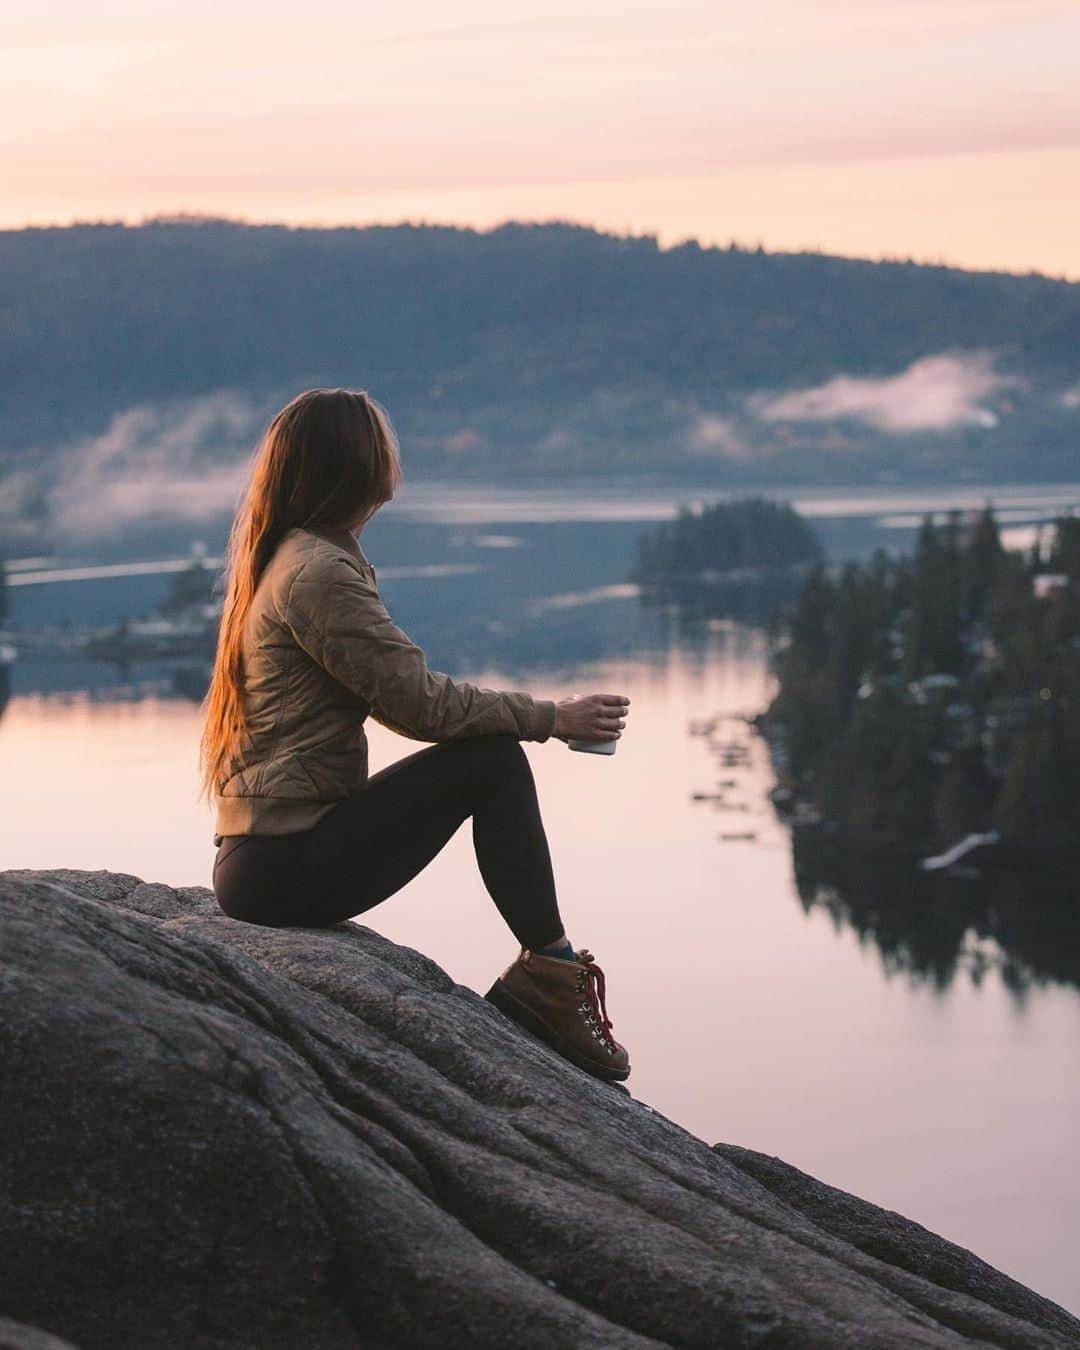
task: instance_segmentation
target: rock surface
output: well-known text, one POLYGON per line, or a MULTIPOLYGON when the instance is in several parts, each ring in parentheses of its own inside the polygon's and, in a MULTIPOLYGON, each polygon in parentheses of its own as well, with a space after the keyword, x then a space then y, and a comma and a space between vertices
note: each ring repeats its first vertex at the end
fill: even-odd
POLYGON ((222 917, 209 890, 172 888, 109 872, 0 872, 0 1041, 4 1106, 0 1169, 1 1312, 25 1326, 0 1325, 11 1346, 46 1346, 45 1331, 83 1349, 405 1350, 693 1347, 854 1348, 1080 1346, 1080 1321, 919 1226, 818 1183, 777 1160, 725 1145, 712 1149, 626 1094, 595 1081, 535 1042, 427 959, 358 925, 276 931, 222 917))
POLYGON ((0 1317, 0 1350, 74 1350, 69 1343, 38 1329, 0 1317))

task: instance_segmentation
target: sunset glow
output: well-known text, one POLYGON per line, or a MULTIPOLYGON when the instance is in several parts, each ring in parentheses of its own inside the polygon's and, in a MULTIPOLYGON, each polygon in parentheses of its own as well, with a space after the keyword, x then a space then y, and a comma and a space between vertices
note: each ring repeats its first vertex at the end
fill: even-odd
POLYGON ((335 224, 406 220, 489 226, 505 219, 569 219, 613 230, 656 233, 664 245, 686 238, 877 257, 889 256, 1080 277, 1080 96, 1075 78, 1080 16, 1072 0, 956 0, 952 4, 744 2, 713 5, 591 4, 556 13, 529 0, 497 6, 490 0, 422 0, 404 10, 321 1, 300 11, 273 3, 190 4, 182 17, 161 7, 114 3, 96 9, 93 21, 70 0, 43 7, 16 0, 0 23, 0 171, 5 185, 0 222, 5 227, 191 212, 294 223, 335 224))

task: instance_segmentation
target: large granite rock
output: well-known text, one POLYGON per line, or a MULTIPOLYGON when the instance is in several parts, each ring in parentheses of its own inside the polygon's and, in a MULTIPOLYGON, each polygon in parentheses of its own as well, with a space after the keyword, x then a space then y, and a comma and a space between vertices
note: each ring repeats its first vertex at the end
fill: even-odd
POLYGON ((734 1148, 711 1149, 624 1092, 596 1082, 534 1041, 428 960, 359 926, 275 931, 225 919, 206 889, 175 889, 105 872, 0 872, 3 1116, 0 1173, 1 1313, 24 1325, 27 1348, 45 1331, 85 1350, 250 1347, 254 1350, 630 1347, 1063 1347, 1080 1345, 1080 1324, 1067 1313, 918 1226, 820 1184, 775 1160, 734 1148))
POLYGON ((71 1344, 36 1328, 30 1327, 0 1316, 0 1350, 73 1350, 71 1344))

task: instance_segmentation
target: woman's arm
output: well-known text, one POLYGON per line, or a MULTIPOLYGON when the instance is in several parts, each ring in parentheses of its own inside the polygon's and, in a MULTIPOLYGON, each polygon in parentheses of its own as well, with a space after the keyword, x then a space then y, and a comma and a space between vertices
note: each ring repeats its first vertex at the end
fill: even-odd
POLYGON ((424 653, 390 618, 373 583, 345 558, 312 558, 296 573, 286 597, 281 618, 300 646, 333 677, 367 702, 374 717, 388 727, 418 740, 443 741, 463 736, 505 732, 526 740, 546 741, 555 730, 556 708, 554 700, 537 700, 527 693, 489 690, 464 682, 454 682, 448 675, 429 669, 424 653))

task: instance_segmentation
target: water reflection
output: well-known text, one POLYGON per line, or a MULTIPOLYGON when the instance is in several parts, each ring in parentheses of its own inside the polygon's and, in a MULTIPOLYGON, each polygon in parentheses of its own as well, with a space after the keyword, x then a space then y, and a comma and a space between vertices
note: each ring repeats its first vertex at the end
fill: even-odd
POLYGON ((770 623, 779 610, 794 601, 804 574, 801 568, 784 568, 747 575, 734 575, 711 582, 666 582, 642 594, 642 603, 648 607, 664 606, 673 608, 678 632, 690 636, 714 619, 731 619, 750 627, 763 627, 770 623))
MULTIPOLYGON (((620 587, 625 570, 614 535, 605 535, 602 561, 589 570, 587 546, 500 548, 500 565, 465 578, 387 579, 388 608, 440 667, 479 683, 556 698, 594 688, 623 692, 633 700, 630 726, 614 757, 574 755, 559 744, 527 745, 549 834, 564 915, 576 940, 595 950, 611 977, 610 1004, 620 1033, 634 1053, 633 1093, 710 1141, 724 1139, 779 1154, 805 1170, 927 1224, 1059 1300, 1080 1305, 1074 1258, 1080 1197, 1075 1119, 1080 1107, 1079 999, 1071 986, 1031 982, 1022 1004, 1005 987, 1015 964, 1067 978, 1042 949, 1017 897, 1014 915, 997 900, 992 929, 1010 962, 989 960, 979 984, 958 977, 981 918, 956 907, 909 906, 899 883, 881 897, 862 877, 791 865, 791 838, 767 800, 773 782, 765 744, 740 719, 766 704, 770 689, 763 632, 725 617, 645 603, 620 587), (920 979, 884 979, 882 963, 935 973, 920 979), (716 718, 716 754, 699 726, 716 718), (1007 1195, 984 1182, 1007 1177, 1007 1195)), ((202 670, 155 660, 122 667, 26 650, 13 667, 14 692, 0 727, 0 778, 5 790, 3 866, 108 868, 180 885, 208 885, 213 852, 208 812, 195 795, 202 670)), ((392 939, 426 951, 464 985, 483 990, 512 957, 508 936, 477 875, 468 829, 461 831, 427 870, 364 920, 392 939)), ((375 724, 368 734, 376 770, 419 748, 375 724)), ((108 620, 108 598, 87 596, 86 607, 108 620)), ((124 602, 137 614, 154 608, 133 597, 124 602)))
MULTIPOLYGON (((563 521, 544 525, 518 523, 512 536, 444 526, 443 544, 461 558, 453 564, 431 564, 435 526, 426 522, 423 540, 407 522, 385 535, 380 585, 393 615, 424 647, 434 668, 460 672, 496 671, 503 687, 531 688, 546 678, 574 682, 580 672, 602 662, 634 661, 636 677, 660 698, 673 656, 704 684, 720 669, 764 690, 768 679, 762 628, 794 595, 802 579, 799 569, 777 570, 701 583, 677 582, 646 589, 625 581, 638 536, 625 522, 587 525, 563 521)), ((1047 979, 1080 985, 1080 916, 1062 879, 1023 873, 933 875, 841 847, 808 830, 791 832, 795 895, 805 914, 821 910, 879 952, 884 969, 943 990, 961 973, 978 987, 992 969, 1016 996, 1047 979)), ((213 644, 208 609, 216 573, 193 566, 170 560, 163 581, 146 569, 103 567, 80 582, 91 614, 108 614, 108 601, 101 588, 117 583, 112 571, 145 589, 126 592, 125 604, 142 617, 125 616, 88 645, 27 644, 15 666, 0 665, 0 718, 14 693, 122 703, 152 698, 199 705, 208 687, 213 644), (178 631, 189 620, 198 632, 178 631)), ((759 821, 744 815, 754 790, 760 807, 765 790, 755 775, 752 793, 745 791, 745 760, 717 758, 723 776, 689 795, 726 813, 718 841, 752 845, 758 841, 759 821)), ((17 590, 24 620, 32 611, 33 587, 17 590)))
POLYGON ((908 863, 895 863, 851 849, 830 845, 810 831, 794 830, 793 859, 797 895, 806 912, 825 910, 839 926, 850 926, 863 942, 875 945, 887 975, 902 973, 943 991, 960 975, 979 987, 992 969, 1018 999, 1050 980, 1080 986, 1080 908, 1076 903, 1075 885, 1069 873, 1004 870, 987 873, 959 869, 953 873, 924 873, 908 863))

